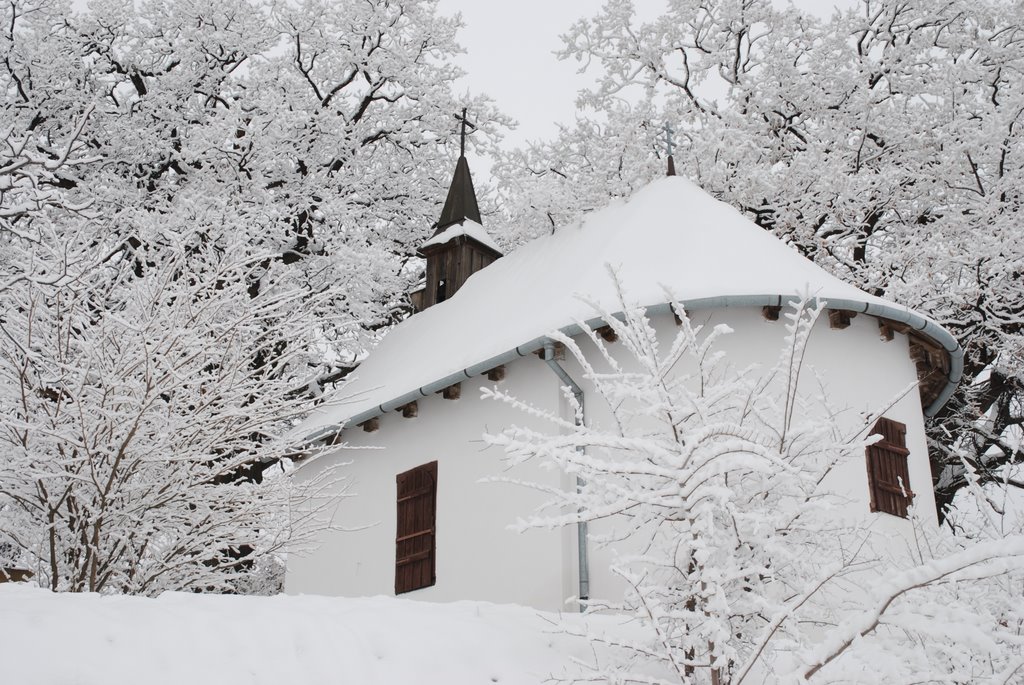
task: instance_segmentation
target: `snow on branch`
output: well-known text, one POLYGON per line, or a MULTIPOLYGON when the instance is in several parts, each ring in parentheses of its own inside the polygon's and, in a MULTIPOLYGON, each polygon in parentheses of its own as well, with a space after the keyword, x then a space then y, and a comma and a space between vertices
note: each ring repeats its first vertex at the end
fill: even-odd
MULTIPOLYGON (((589 611, 617 611, 646 627, 648 639, 629 646, 630 658, 586 665, 574 682, 699 683, 718 684, 851 681, 867 683, 956 678, 961 682, 986 682, 996 674, 1011 673, 1024 648, 1019 632, 1024 616, 1012 597, 1024 580, 1024 537, 1010 537, 973 547, 913 519, 916 552, 902 551, 867 518, 851 520, 834 488, 834 474, 847 463, 863 468, 868 425, 837 424, 836 399, 823 396, 806 361, 806 349, 821 303, 802 297, 787 312, 776 363, 769 368, 735 367, 721 348, 729 329, 693 325, 682 307, 675 307, 678 326, 668 317, 654 318, 625 298, 626 290, 612 273, 622 304, 621 313, 594 311, 615 331, 615 344, 592 332, 576 338, 559 337, 581 375, 587 406, 586 420, 581 425, 493 390, 485 395, 523 409, 551 430, 511 428, 486 440, 504 449, 513 465, 532 460, 572 475, 579 488, 538 487, 551 498, 545 511, 519 523, 521 528, 588 524, 591 544, 609 548, 612 574, 622 579, 624 594, 587 599, 589 611)), ((598 642, 614 639, 595 632, 590 638, 598 642)))

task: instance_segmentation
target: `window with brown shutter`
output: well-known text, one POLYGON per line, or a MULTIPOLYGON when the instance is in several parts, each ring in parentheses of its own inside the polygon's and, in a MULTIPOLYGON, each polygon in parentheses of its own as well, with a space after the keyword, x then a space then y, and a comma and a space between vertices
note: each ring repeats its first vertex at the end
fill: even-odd
POLYGON ((435 565, 435 539, 437 475, 437 462, 435 461, 397 475, 397 516, 395 594, 399 594, 434 585, 436 577, 435 565))
POLYGON ((909 451, 906 447, 906 425, 884 417, 878 420, 872 431, 872 435, 879 434, 883 438, 867 448, 867 464, 871 504, 871 511, 883 512, 906 518, 908 513, 908 508, 914 495, 910 488, 908 461, 909 451))

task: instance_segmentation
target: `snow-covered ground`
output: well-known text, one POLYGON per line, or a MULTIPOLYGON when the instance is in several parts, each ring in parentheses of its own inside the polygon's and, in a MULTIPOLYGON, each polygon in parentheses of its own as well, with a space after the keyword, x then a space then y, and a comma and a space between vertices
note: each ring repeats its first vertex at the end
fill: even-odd
MULTIPOLYGON (((586 640, 561 633, 556 623, 562 618, 579 629, 585 619, 572 613, 561 616, 516 606, 471 602, 436 604, 384 597, 351 599, 304 596, 250 597, 167 593, 156 599, 88 594, 54 594, 31 586, 0 584, 0 683, 15 685, 200 685, 265 684, 440 685, 537 684, 574 667, 574 657, 592 662, 608 652, 594 649, 586 640)), ((637 629, 614 617, 587 617, 592 628, 626 637, 637 629)))

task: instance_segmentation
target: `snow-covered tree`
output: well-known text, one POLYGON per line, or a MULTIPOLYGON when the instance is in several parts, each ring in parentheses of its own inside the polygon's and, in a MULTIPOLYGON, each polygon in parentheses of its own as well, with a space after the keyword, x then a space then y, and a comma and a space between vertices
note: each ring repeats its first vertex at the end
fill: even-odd
POLYGON ((577 22, 564 37, 563 57, 597 68, 598 84, 579 95, 580 119, 551 142, 516 152, 495 170, 503 178, 513 225, 553 228, 665 172, 663 125, 675 128, 675 167, 715 196, 736 206, 820 265, 860 287, 924 311, 957 335, 966 351, 965 383, 929 427, 934 457, 942 467, 938 488, 940 516, 967 481, 961 454, 984 482, 1006 479, 1005 465, 1024 461, 1018 436, 1024 423, 1024 242, 1021 237, 1024 172, 1024 43, 1020 39, 1024 4, 999 0, 862 0, 827 19, 768 0, 675 0, 654 21, 638 21, 631 0, 611 0, 594 16, 577 22))
POLYGON ((275 441, 326 383, 343 375, 382 331, 410 312, 404 294, 418 275, 414 248, 428 233, 451 166, 453 113, 468 104, 486 123, 476 142, 484 145, 501 120, 481 98, 458 102, 453 92, 456 20, 437 15, 436 2, 203 0, 98 0, 79 12, 60 0, 16 0, 2 8, 0 75, 8 97, 0 119, 0 296, 0 531, 19 558, 2 560, 30 566, 41 582, 55 589, 156 593, 166 588, 223 588, 282 543, 287 532, 276 513, 289 485, 265 482, 288 449, 275 441))
MULTIPOLYGON (((803 362, 805 343, 821 306, 806 300, 787 312, 787 342, 774 369, 734 368, 717 346, 729 329, 722 324, 708 331, 690 324, 681 306, 674 307, 682 324, 673 340, 660 340, 642 308, 624 305, 624 320, 596 311, 618 335, 614 351, 594 332, 587 343, 600 351, 596 363, 572 338, 560 338, 594 388, 587 401, 606 404, 613 418, 602 425, 585 425, 531 408, 550 422, 551 433, 513 427, 487 440, 504 448, 513 463, 541 459, 573 476, 580 487, 554 493, 550 509, 522 522, 525 527, 602 523, 593 541, 610 543, 620 550, 612 570, 624 580, 625 600, 591 599, 588 610, 612 609, 632 617, 649 629, 649 639, 628 645, 631 659, 594 663, 571 682, 738 684, 742 683, 1017 682, 1024 671, 1024 614, 1018 600, 1024 583, 1024 536, 1019 531, 965 546, 947 531, 920 523, 907 553, 882 540, 870 524, 839 515, 841 501, 829 487, 829 474, 846 459, 863 459, 870 425, 839 421, 803 362)), ((622 645, 613 635, 592 634, 590 639, 622 645)), ((519 405, 516 399, 491 390, 494 398, 519 405)))

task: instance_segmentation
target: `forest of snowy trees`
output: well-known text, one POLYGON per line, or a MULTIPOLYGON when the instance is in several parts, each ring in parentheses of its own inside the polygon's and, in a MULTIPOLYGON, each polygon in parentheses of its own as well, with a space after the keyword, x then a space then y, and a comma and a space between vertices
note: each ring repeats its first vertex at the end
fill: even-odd
MULTIPOLYGON (((629 0, 612 0, 568 29, 561 57, 581 63, 598 81, 579 96, 580 113, 555 138, 512 150, 497 146, 510 121, 483 95, 459 96, 457 20, 440 15, 434 1, 97 0, 85 7, 58 0, 13 0, 0 9, 5 97, 0 136, 0 566, 30 569, 39 583, 56 590, 156 595, 165 590, 265 590, 275 557, 298 528, 285 512, 295 485, 282 475, 296 446, 281 438, 328 388, 335 387, 389 328, 411 314, 407 294, 424 269, 415 251, 435 222, 458 148, 453 113, 467 106, 481 129, 473 134, 476 153, 493 157, 493 185, 483 196, 486 219, 508 247, 559 228, 664 173, 663 125, 675 128, 677 170, 848 283, 924 312, 956 335, 965 351, 965 380, 928 427, 940 518, 958 528, 957 506, 965 496, 982 499, 982 517, 1006 532, 1021 532, 1006 506, 1007 493, 1024 493, 1024 23, 1024 6, 1017 0, 863 0, 826 20, 770 0, 675 0, 651 23, 637 21, 629 0)), ((760 638, 753 630, 739 638, 700 633, 678 649, 738 668, 760 638)), ((1020 615, 1001 615, 998 640, 1020 647, 1020 615)), ((986 538, 972 522, 956 532, 986 538)), ((1009 683, 1021 666, 1005 660, 1009 683)))
POLYGON ((3 7, 3 77, 6 89, 0 185, 2 329, 0 343, 0 566, 28 567, 51 588, 156 594, 165 589, 230 587, 286 541, 286 530, 266 520, 289 499, 285 482, 262 488, 263 472, 295 447, 276 439, 333 377, 341 376, 378 336, 410 312, 405 294, 417 277, 414 249, 427 235, 447 180, 454 110, 465 103, 499 123, 484 101, 458 102, 452 92, 455 21, 437 16, 431 3, 306 2, 296 6, 246 2, 98 2, 72 14, 69 3, 28 0, 3 7))

